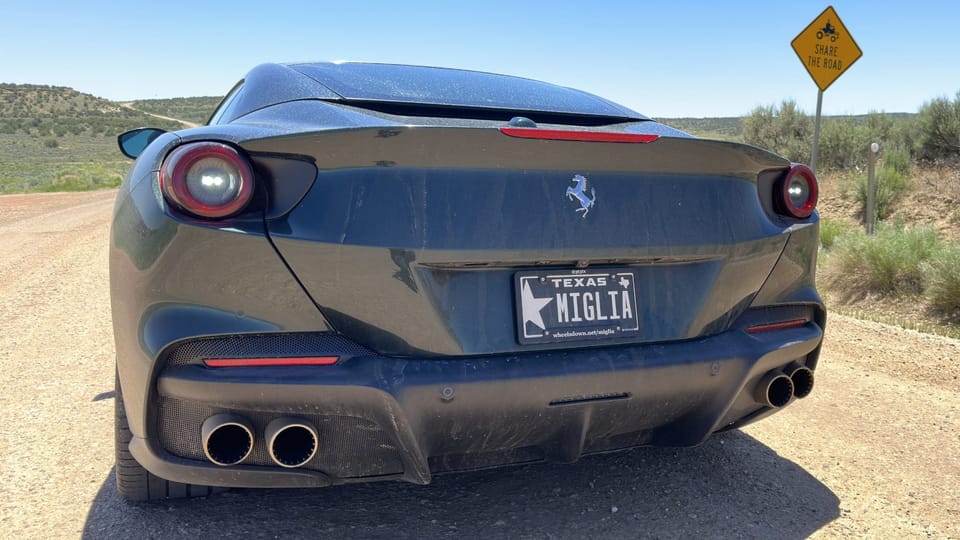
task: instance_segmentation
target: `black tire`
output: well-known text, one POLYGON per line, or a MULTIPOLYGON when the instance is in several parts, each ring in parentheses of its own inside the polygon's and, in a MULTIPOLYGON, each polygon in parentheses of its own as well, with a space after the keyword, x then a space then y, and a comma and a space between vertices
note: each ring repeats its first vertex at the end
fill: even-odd
POLYGON ((129 452, 129 444, 132 438, 127 419, 118 376, 115 383, 115 455, 117 488, 120 495, 130 501, 143 501, 206 496, 216 492, 225 491, 225 488, 217 488, 167 481, 151 473, 141 466, 129 452))

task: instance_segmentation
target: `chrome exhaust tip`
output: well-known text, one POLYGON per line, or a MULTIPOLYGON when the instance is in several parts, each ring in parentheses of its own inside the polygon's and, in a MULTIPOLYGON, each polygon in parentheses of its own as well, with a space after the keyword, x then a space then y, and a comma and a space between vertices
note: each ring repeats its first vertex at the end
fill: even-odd
POLYGON ((253 448, 254 438, 252 424, 246 419, 238 415, 229 413, 222 413, 206 418, 201 427, 201 438, 203 451, 208 460, 218 465, 227 466, 239 464, 249 456, 253 448))
POLYGON ((785 374, 789 376, 794 386, 794 396, 801 399, 807 397, 812 391, 814 384, 814 371, 796 362, 793 362, 784 369, 785 374))
POLYGON ((765 375, 757 386, 754 395, 755 399, 760 403, 773 408, 780 408, 787 404, 794 397, 794 385, 790 377, 779 370, 774 370, 765 375))
POLYGON ((310 461, 316 453, 318 448, 318 436, 316 428, 309 422, 302 419, 290 417, 283 417, 272 420, 267 426, 265 432, 265 437, 270 458, 278 465, 288 468, 301 467, 310 461))

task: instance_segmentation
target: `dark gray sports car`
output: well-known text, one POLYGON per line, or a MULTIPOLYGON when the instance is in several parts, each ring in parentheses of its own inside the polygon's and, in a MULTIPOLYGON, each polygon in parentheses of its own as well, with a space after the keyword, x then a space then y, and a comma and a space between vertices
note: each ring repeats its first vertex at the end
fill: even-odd
POLYGON ((584 455, 632 447, 698 445, 712 433, 754 421, 811 393, 826 315, 813 281, 818 242, 817 183, 811 170, 751 145, 697 139, 591 94, 526 79, 451 69, 356 63, 257 66, 233 88, 205 126, 176 132, 140 129, 119 136, 122 151, 137 160, 120 188, 113 219, 110 270, 117 357, 116 474, 121 495, 136 500, 208 494, 213 487, 309 487, 376 480, 429 483, 433 474, 548 460, 571 462, 584 455))

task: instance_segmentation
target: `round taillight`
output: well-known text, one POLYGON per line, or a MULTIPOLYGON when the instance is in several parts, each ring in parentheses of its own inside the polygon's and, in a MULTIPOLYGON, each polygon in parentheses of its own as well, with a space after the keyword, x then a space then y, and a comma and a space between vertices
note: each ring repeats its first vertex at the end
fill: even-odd
POLYGON ((804 219, 810 216, 816 207, 818 196, 818 185, 814 174, 811 169, 803 165, 793 164, 780 184, 780 188, 777 193, 776 198, 777 207, 780 212, 799 219, 804 219))
POLYGON ((160 188, 167 200, 189 213, 203 218, 224 218, 238 213, 249 203, 253 193, 253 171, 247 160, 231 147, 224 144, 211 142, 199 142, 181 146, 172 151, 165 159, 160 171, 160 188))

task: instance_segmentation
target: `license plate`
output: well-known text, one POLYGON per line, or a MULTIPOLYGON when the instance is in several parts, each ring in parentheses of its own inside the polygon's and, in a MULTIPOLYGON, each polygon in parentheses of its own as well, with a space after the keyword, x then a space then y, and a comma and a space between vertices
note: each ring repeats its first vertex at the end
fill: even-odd
POLYGON ((522 344, 571 341, 590 341, 631 337, 640 334, 640 325, 634 272, 622 269, 583 269, 528 271, 515 273, 515 301, 517 317, 518 340, 522 344))

